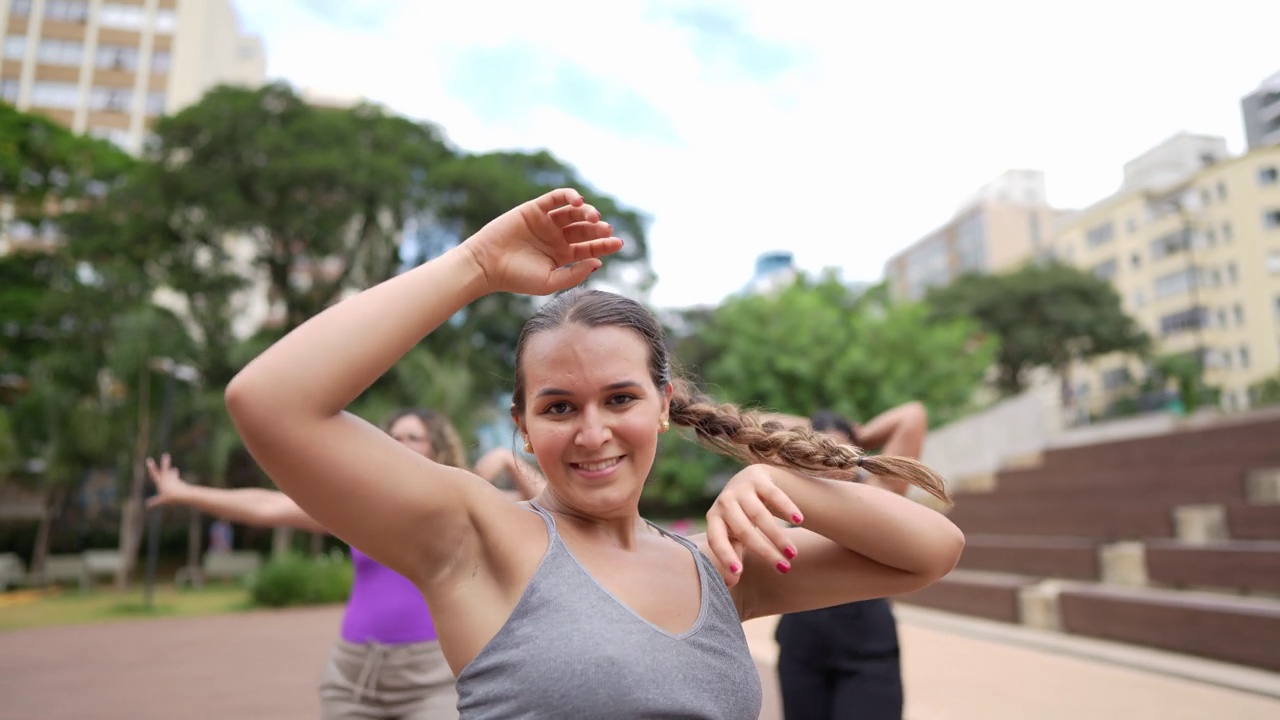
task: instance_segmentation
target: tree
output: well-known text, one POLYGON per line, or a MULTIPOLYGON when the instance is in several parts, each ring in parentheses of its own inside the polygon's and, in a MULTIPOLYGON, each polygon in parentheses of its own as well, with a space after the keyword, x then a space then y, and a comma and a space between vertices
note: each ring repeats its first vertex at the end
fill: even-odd
MULTIPOLYGON (((859 421, 896 405, 915 400, 925 403, 936 425, 957 417, 970 407, 971 399, 992 359, 992 344, 974 340, 978 326, 965 319, 933 320, 922 304, 892 304, 883 285, 860 294, 851 290, 831 275, 815 281, 803 278, 774 294, 735 297, 714 310, 689 315, 690 332, 675 343, 675 353, 710 395, 753 407, 805 416, 825 406, 859 421)), ((732 468, 716 459, 693 460, 674 439, 665 443, 647 492, 676 503, 704 493, 709 476, 732 468)))
POLYGON ((1146 354, 1151 340, 1123 310, 1119 296, 1109 283, 1077 268, 1057 262, 1044 264, 1029 264, 1013 272, 999 275, 965 275, 945 287, 932 289, 926 299, 938 319, 972 318, 1000 340, 996 357, 997 389, 1010 396, 1026 389, 1027 373, 1038 366, 1048 366, 1067 384, 1070 363, 1115 352, 1146 354))

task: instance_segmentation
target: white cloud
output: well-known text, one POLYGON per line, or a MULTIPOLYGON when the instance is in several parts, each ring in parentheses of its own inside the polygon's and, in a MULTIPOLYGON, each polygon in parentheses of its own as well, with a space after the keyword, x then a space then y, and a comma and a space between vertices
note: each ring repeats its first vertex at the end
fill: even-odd
MULTIPOLYGON (((1242 149, 1239 97, 1280 66, 1274 51, 1274 27, 1280 27, 1280 4, 1230 0, 1183 10, 1149 0, 1112 3, 1090 0, 1050 6, 1007 1, 878 3, 847 6, 814 2, 696 3, 681 8, 710 9, 750 35, 726 47, 721 36, 676 23, 671 5, 623 1, 554 9, 517 2, 388 3, 383 12, 363 11, 380 22, 336 24, 289 1, 239 4, 250 28, 265 35, 270 73, 304 87, 371 97, 411 116, 436 121, 460 146, 473 150, 544 147, 577 167, 592 184, 653 216, 652 254, 660 279, 654 295, 656 305, 714 302, 744 284, 760 251, 790 248, 804 267, 841 266, 847 279, 875 280, 889 256, 948 219, 958 203, 984 182, 1012 166, 1046 170, 1051 200, 1063 206, 1087 205, 1117 187, 1122 163, 1179 130, 1225 135, 1234 149, 1242 149), (488 116, 474 100, 487 89, 480 79, 460 86, 456 74, 476 48, 503 49, 529 47, 549 68, 566 61, 618 91, 640 97, 671 123, 669 136, 639 137, 585 121, 569 107, 533 103, 498 117, 488 116), (761 56, 788 60, 778 72, 749 74, 754 65, 736 56, 759 45, 761 56)), ((491 67, 485 72, 519 74, 523 67, 491 67)))

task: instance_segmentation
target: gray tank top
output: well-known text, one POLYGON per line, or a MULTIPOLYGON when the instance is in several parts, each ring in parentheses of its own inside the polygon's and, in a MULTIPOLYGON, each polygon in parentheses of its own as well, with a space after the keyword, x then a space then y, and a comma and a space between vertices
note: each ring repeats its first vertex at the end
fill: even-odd
POLYGON ((761 683, 733 600, 714 565, 687 539, 659 530, 693 552, 700 579, 702 601, 699 615, 691 629, 680 635, 671 634, 642 619, 596 582, 562 542, 550 513, 532 502, 528 505, 544 518, 549 536, 549 548, 506 624, 457 677, 458 707, 462 720, 530 718, 674 718, 718 720, 757 720, 762 706, 761 683))

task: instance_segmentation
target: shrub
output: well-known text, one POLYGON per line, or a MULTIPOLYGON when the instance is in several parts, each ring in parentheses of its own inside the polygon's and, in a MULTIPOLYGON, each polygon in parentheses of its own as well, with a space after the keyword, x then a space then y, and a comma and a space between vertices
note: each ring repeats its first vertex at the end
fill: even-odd
POLYGON ((270 607, 339 603, 347 600, 352 580, 352 566, 339 550, 327 555, 308 557, 294 553, 272 559, 261 568, 250 584, 251 601, 254 605, 270 607))

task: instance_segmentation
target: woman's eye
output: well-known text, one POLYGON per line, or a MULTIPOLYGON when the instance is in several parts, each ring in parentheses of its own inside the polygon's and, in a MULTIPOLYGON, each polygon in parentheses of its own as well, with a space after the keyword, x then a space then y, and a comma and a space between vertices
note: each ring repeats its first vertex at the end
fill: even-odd
POLYGON ((610 398, 610 403, 612 404, 619 405, 628 404, 636 399, 633 395, 622 394, 620 395, 616 395, 610 398))
POLYGON ((563 414, 569 411, 569 405, 563 402, 559 402, 551 405, 544 409, 544 413, 554 415, 563 414))

